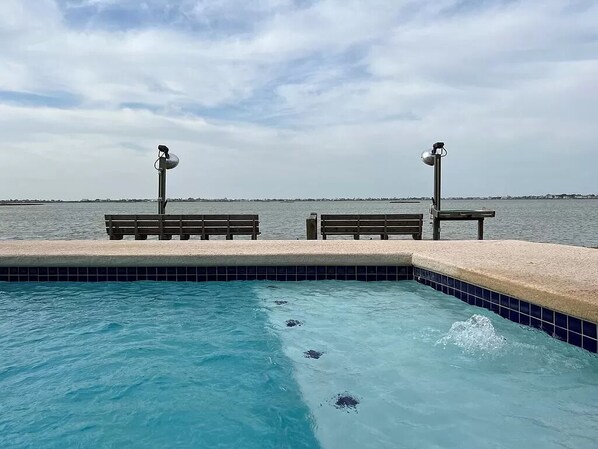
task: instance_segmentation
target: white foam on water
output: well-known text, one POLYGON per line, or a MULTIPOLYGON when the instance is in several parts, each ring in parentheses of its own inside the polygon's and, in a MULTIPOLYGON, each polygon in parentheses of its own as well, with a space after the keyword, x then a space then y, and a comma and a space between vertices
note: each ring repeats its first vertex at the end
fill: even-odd
POLYGON ((467 352, 494 352, 503 348, 507 340, 496 332, 489 318, 478 314, 475 314, 467 320, 453 323, 448 333, 437 341, 436 344, 440 344, 446 347, 448 345, 454 345, 461 348, 467 352))

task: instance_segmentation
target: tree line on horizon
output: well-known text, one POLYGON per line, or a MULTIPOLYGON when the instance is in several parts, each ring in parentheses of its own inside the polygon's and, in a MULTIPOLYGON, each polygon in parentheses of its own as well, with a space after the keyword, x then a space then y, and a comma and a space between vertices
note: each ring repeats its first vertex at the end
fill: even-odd
MULTIPOLYGON (((360 198, 356 197, 322 198, 208 198, 172 198, 167 201, 172 202, 305 202, 330 201, 427 201, 432 198, 428 196, 422 196, 418 197, 372 197, 360 198)), ((568 194, 521 195, 517 196, 506 195, 504 196, 465 196, 443 197, 446 200, 507 200, 530 199, 598 199, 598 194, 568 194)), ((68 200, 56 199, 47 200, 39 199, 14 199, 0 200, 0 204, 8 204, 19 203, 23 204, 38 203, 86 203, 119 202, 129 203, 136 202, 155 202, 157 199, 137 198, 113 199, 108 198, 102 199, 95 199, 68 200)))

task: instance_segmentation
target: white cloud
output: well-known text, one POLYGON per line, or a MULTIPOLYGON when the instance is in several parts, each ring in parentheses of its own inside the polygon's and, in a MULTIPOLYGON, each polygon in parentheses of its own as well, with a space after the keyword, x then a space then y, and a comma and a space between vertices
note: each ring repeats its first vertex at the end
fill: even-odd
POLYGON ((152 197, 155 189, 151 165, 155 145, 166 142, 183 160, 169 181, 172 196, 324 196, 427 195, 429 173, 418 161, 419 150, 441 138, 453 149, 445 178, 447 194, 508 194, 598 190, 590 168, 579 156, 591 150, 595 140, 598 60, 597 5, 583 2, 515 2, 468 5, 457 1, 426 2, 392 1, 360 2, 325 1, 296 4, 286 0, 248 2, 146 1, 142 6, 148 11, 177 7, 174 22, 127 27, 124 15, 120 27, 103 27, 101 11, 133 5, 128 1, 91 0, 65 2, 4 0, 0 5, 0 91, 59 96, 65 94, 80 101, 76 107, 57 109, 0 95, 0 126, 5 150, 13 154, 14 167, 0 181, 3 197, 152 197), (82 27, 68 21, 67 11, 95 7, 99 16, 82 27), (523 178, 522 153, 540 151, 547 156, 535 166, 531 181, 523 178), (228 187, 210 190, 224 178, 228 187), (149 104, 150 110, 130 108, 136 104, 149 104), (183 19, 194 26, 175 26, 183 19), (349 175, 359 175, 357 186, 349 175))

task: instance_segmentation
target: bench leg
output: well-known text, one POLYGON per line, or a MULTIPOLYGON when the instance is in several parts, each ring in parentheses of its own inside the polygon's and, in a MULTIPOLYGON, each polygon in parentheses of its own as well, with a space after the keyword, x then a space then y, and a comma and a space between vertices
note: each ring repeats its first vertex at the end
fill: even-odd
POLYGON ((147 235, 139 235, 139 234, 135 236, 135 240, 147 240, 147 235))
POLYGON ((120 235, 114 234, 110 236, 110 240, 121 240, 123 239, 123 235, 120 235))
POLYGON ((421 240, 422 238, 422 234, 413 234, 412 237, 415 240, 421 240))
POLYGON ((360 235, 356 234, 355 236, 354 234, 354 240, 359 240, 360 239, 360 235))
POLYGON ((190 239, 190 235, 181 235, 180 238, 180 240, 188 240, 190 239))
POLYGON ((227 234, 226 236, 226 240, 233 240, 233 235, 231 234, 227 234))
POLYGON ((483 219, 478 219, 478 240, 483 240, 484 238, 484 219, 482 218, 483 219))
POLYGON ((326 234, 322 234, 322 239, 325 240, 327 239, 326 234))

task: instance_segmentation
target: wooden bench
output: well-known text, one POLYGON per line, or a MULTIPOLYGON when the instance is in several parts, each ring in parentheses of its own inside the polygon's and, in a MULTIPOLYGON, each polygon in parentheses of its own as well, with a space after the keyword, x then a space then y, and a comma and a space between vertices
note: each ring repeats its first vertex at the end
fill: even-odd
POLYGON ((321 235, 324 240, 330 235, 353 235, 357 241, 361 235, 380 235, 381 240, 387 240, 390 235, 410 235, 417 240, 421 240, 422 236, 423 214, 362 214, 354 215, 329 214, 325 215, 321 215, 321 235))
POLYGON ((258 215, 245 214, 237 215, 144 215, 105 215, 106 230, 111 240, 121 240, 126 235, 132 235, 137 240, 146 240, 148 236, 158 236, 160 240, 170 240, 174 236, 178 236, 182 240, 188 240, 192 235, 199 236, 203 240, 209 240, 210 236, 225 235, 227 240, 232 240, 234 235, 249 235, 253 241, 260 234, 258 215))

